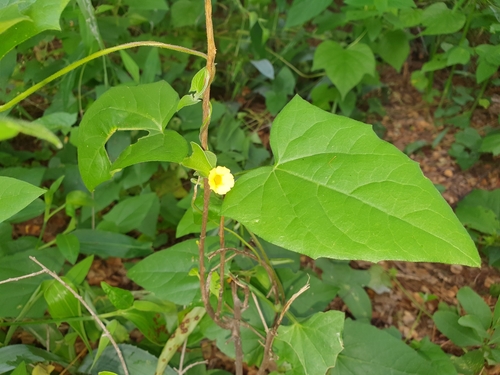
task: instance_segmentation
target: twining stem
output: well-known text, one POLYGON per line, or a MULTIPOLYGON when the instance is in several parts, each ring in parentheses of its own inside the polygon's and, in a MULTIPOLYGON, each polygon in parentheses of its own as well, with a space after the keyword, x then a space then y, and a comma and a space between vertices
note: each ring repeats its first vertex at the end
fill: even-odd
MULTIPOLYGON (((208 150, 208 127, 204 125, 209 124, 211 115, 210 104, 210 86, 215 74, 215 68, 214 64, 216 52, 212 20, 212 7, 211 0, 205 0, 205 11, 206 25, 207 43, 206 68, 209 81, 203 95, 202 102, 203 115, 200 136, 201 145, 204 150, 208 150)), ((223 328, 230 329, 230 324, 219 319, 210 303, 209 297, 210 297, 209 285, 206 279, 205 252, 205 244, 207 229, 210 196, 211 192, 207 178, 203 178, 203 186, 204 190, 203 199, 203 207, 201 229, 199 244, 199 263, 200 285, 202 299, 207 312, 211 319, 223 328)))
MULTIPOLYGON (((168 49, 193 55, 207 59, 207 54, 187 48, 175 45, 152 41, 141 41, 139 42, 134 42, 122 44, 117 46, 105 49, 92 54, 71 64, 55 73, 38 83, 23 92, 5 104, 0 105, 0 112, 3 112, 11 108, 47 84, 86 63, 102 56, 104 56, 117 51, 137 47, 148 46, 168 49)), ((212 60, 212 66, 213 64, 213 58, 212 60)))

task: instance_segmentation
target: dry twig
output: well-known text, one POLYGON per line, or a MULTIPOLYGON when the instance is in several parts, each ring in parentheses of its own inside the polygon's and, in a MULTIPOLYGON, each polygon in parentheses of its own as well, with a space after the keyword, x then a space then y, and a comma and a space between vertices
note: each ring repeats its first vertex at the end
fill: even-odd
POLYGON ((30 255, 30 259, 41 267, 44 273, 46 273, 56 280, 66 288, 87 310, 92 316, 96 322, 101 328, 103 330, 104 334, 110 341, 114 348, 116 352, 122 367, 125 375, 129 375, 128 369, 126 363, 122 354, 116 342, 109 331, 104 324, 99 318, 96 314, 80 295, 76 292, 55 273, 47 268, 34 257, 30 255))

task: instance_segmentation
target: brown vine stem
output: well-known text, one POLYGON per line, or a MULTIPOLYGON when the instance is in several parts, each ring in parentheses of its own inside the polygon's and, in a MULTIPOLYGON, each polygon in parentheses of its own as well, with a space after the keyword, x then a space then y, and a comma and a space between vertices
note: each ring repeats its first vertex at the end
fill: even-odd
POLYGON ((125 375, 129 375, 128 369, 126 363, 119 347, 109 331, 104 324, 97 315, 80 295, 74 290, 66 283, 54 272, 50 270, 36 259, 35 257, 29 256, 30 259, 42 268, 42 270, 53 278, 66 288, 87 310, 91 314, 95 321, 101 328, 103 330, 104 334, 110 341, 116 352, 125 375))
MULTIPOLYGON (((213 28, 212 17, 212 7, 211 0, 205 0, 205 10, 206 24, 207 44, 206 67, 209 81, 204 92, 202 103, 203 114, 202 125, 200 133, 200 137, 201 145, 204 150, 208 150, 208 128, 210 121, 211 114, 210 101, 210 85, 213 80, 215 73, 215 59, 216 51, 213 28)), ((210 297, 209 283, 207 283, 206 275, 205 256, 205 246, 209 208, 210 190, 208 180, 205 176, 203 180, 204 195, 203 193, 203 207, 201 229, 199 245, 199 264, 200 284, 201 294, 205 309, 212 320, 222 328, 227 329, 231 329, 231 324, 219 318, 210 303, 209 297, 210 297)))

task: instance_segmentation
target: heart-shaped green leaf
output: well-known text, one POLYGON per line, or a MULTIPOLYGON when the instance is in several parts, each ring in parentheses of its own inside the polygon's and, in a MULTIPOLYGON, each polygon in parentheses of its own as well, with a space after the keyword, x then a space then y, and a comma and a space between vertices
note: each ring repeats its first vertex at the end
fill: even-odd
POLYGON ((274 345, 281 363, 285 362, 292 366, 293 374, 303 374, 307 375, 320 374, 325 374, 328 369, 335 366, 338 354, 343 350, 342 334, 344 323, 344 314, 338 311, 318 312, 305 322, 280 327, 274 345))
POLYGON ((376 262, 382 260, 429 261, 480 266, 480 261, 475 245, 446 202, 428 179, 424 177, 418 165, 393 146, 379 139, 369 126, 350 119, 325 112, 296 96, 276 118, 271 131, 271 144, 276 162, 274 166, 262 167, 247 173, 237 181, 234 188, 226 195, 222 209, 222 215, 236 219, 265 240, 280 246, 315 258, 360 259, 376 262))
POLYGON ((319 45, 315 52, 313 64, 313 70, 320 69, 325 69, 327 76, 336 86, 344 99, 347 93, 359 83, 365 74, 373 75, 375 71, 375 59, 372 50, 366 44, 358 43, 345 49, 338 43, 333 41, 325 41, 319 45))
POLYGON ((458 11, 450 10, 445 3, 439 2, 431 5, 424 10, 422 17, 422 23, 426 28, 422 35, 438 35, 455 33, 461 29, 464 25, 466 20, 466 16, 458 11))
POLYGON ((101 183, 109 180, 116 171, 130 165, 150 161, 165 161, 178 162, 182 161, 188 152, 187 142, 177 132, 164 129, 175 112, 179 99, 178 95, 168 83, 161 81, 156 83, 136 86, 123 86, 112 88, 100 97, 89 109, 85 114, 80 125, 78 144, 78 162, 82 178, 87 188, 91 191, 101 183), (113 165, 110 160, 105 148, 106 143, 114 132, 122 130, 141 130, 149 132, 148 136, 143 137, 123 151, 113 165))
POLYGON ((401 30, 393 30, 395 31, 390 31, 381 36, 380 40, 377 47, 377 51, 380 56, 395 69, 399 72, 403 64, 409 55, 410 49, 408 38, 405 32, 401 30))

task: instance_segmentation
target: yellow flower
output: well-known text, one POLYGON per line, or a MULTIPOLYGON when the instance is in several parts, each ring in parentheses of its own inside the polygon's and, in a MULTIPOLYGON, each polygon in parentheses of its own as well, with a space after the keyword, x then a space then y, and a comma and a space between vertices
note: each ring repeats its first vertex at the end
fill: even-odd
POLYGON ((226 194, 234 185, 234 178, 229 169, 223 166, 219 166, 212 169, 210 172, 208 177, 210 189, 216 193, 222 195, 226 194))

